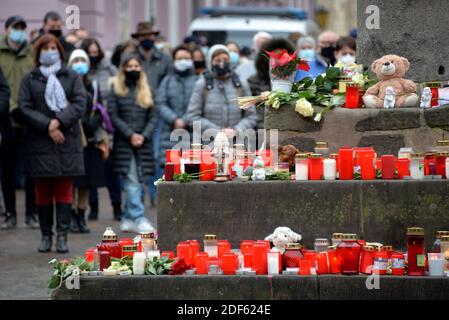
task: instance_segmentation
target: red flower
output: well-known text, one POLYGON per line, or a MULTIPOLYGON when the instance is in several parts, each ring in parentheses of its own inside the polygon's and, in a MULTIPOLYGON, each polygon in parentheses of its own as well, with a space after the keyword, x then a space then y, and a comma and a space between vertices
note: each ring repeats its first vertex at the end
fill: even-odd
POLYGON ((297 68, 298 70, 302 70, 308 72, 310 69, 310 67, 307 61, 305 60, 300 60, 300 62, 298 64, 297 68))
POLYGON ((192 267, 188 264, 186 262, 184 258, 182 258, 177 261, 178 262, 173 263, 171 267, 171 271, 168 273, 171 275, 179 275, 184 274, 185 271, 191 268, 192 267))

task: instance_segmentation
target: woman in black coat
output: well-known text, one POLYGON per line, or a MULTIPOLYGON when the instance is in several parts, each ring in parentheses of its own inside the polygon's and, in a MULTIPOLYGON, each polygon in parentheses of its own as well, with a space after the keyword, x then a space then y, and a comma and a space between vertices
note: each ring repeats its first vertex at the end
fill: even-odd
POLYGON ((108 108, 115 131, 114 135, 113 152, 112 151, 114 172, 124 177, 124 187, 126 194, 126 203, 121 228, 125 232, 150 232, 154 230, 153 226, 144 216, 144 204, 142 200, 142 194, 143 182, 154 173, 154 166, 152 148, 152 138, 158 117, 157 112, 153 105, 153 100, 151 90, 140 60, 138 56, 131 54, 126 54, 122 58, 119 70, 113 84, 113 88, 110 92, 108 102, 108 108))
POLYGON ((64 58, 64 51, 58 39, 49 33, 39 38, 34 47, 36 67, 22 79, 19 95, 19 112, 25 126, 24 139, 24 149, 26 150, 25 173, 27 177, 35 178, 36 188, 36 201, 42 235, 42 241, 39 248, 39 252, 50 252, 52 245, 53 207, 56 202, 56 225, 57 235, 56 250, 60 253, 68 253, 67 242, 67 232, 69 228, 72 202, 73 182, 73 177, 83 175, 84 171, 83 151, 81 137, 80 120, 85 111, 86 103, 86 92, 81 79, 78 75, 63 64, 64 58))

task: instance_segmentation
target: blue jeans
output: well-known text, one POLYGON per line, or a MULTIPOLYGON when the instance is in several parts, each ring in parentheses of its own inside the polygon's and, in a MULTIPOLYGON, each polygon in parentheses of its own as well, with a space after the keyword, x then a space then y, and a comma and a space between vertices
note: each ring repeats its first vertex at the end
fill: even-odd
POLYGON ((153 134, 153 144, 152 149, 153 147, 154 170, 154 174, 149 178, 147 182, 151 199, 155 200, 157 196, 157 189, 154 182, 161 178, 163 173, 159 166, 160 139, 160 136, 163 122, 162 117, 159 117, 155 130, 153 134))
POLYGON ((124 179, 125 201, 125 205, 123 215, 124 219, 136 221, 136 220, 144 217, 144 212, 145 208, 144 204, 142 200, 142 186, 138 179, 137 170, 137 166, 135 157, 133 156, 131 160, 130 167, 128 174, 124 179))

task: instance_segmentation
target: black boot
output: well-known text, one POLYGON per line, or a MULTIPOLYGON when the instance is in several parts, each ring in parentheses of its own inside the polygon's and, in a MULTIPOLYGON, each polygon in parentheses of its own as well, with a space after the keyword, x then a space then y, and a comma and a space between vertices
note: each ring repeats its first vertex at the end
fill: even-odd
POLYGON ((98 216, 99 206, 98 202, 94 202, 90 203, 90 212, 88 218, 89 221, 96 221, 98 220, 98 216))
POLYGON ((71 212, 70 232, 75 233, 80 233, 80 227, 79 227, 77 211, 74 209, 72 209, 71 212))
POLYGON ((53 223, 53 205, 48 205, 44 206, 37 206, 37 210, 42 237, 40 245, 38 249, 39 252, 50 252, 52 247, 52 239, 53 231, 52 233, 53 223))
POLYGON ((56 228, 57 232, 56 251, 59 253, 66 253, 69 251, 67 245, 67 233, 69 229, 70 225, 71 213, 72 207, 71 209, 71 204, 66 204, 56 203, 56 218, 57 224, 56 228))
POLYGON ((85 210, 79 209, 78 208, 77 222, 78 220, 79 232, 82 233, 90 233, 90 229, 87 227, 85 219, 85 210))
POLYGON ((121 221, 122 212, 121 207, 121 203, 114 203, 113 206, 113 212, 114 220, 117 221, 121 221))

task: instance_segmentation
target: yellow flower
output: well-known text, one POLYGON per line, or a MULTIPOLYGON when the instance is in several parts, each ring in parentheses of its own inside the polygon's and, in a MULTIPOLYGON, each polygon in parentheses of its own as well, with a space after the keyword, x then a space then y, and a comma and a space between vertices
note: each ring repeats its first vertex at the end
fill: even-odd
POLYGON ((302 115, 304 117, 312 117, 314 111, 311 103, 304 98, 302 98, 297 100, 295 108, 295 111, 302 115))
POLYGON ((352 77, 352 82, 353 82, 361 86, 362 86, 366 83, 365 82, 363 74, 357 73, 352 77))
POLYGON ((280 105, 280 101, 277 99, 275 99, 272 105, 272 108, 277 109, 279 109, 280 105))

